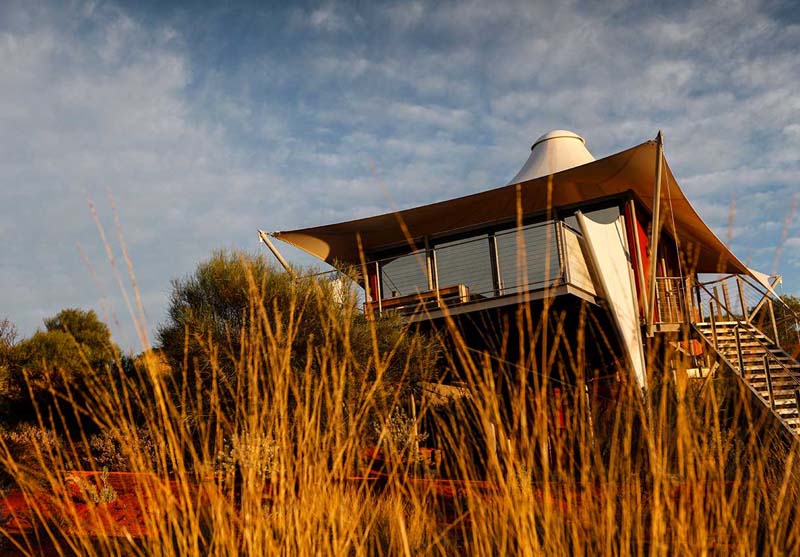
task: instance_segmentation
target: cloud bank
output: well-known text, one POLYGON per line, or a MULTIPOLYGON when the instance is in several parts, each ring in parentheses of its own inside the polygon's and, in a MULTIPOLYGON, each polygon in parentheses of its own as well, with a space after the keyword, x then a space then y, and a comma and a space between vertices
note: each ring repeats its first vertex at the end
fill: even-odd
MULTIPOLYGON (((296 7, 241 5, 231 7, 75 2, 68 5, 11 1, 0 6, 0 278, 0 310, 28 333, 63 306, 97 307, 114 323, 120 343, 134 349, 137 344, 86 200, 92 199, 120 257, 109 195, 115 204, 151 327, 163 318, 171 278, 186 274, 215 247, 257 248, 255 230, 301 227, 431 202, 504 184, 520 168, 535 137, 555 127, 580 132, 597 158, 644 141, 663 128, 669 164, 703 217, 725 239, 731 205, 735 203, 732 248, 755 266, 770 272, 800 172, 800 27, 788 4, 744 2, 658 6, 618 1, 595 7, 569 2, 556 4, 415 1, 392 3, 329 3, 296 7)), ((780 262, 787 291, 800 293, 800 227, 794 219, 780 262)), ((287 249, 300 263, 309 261, 287 249)))

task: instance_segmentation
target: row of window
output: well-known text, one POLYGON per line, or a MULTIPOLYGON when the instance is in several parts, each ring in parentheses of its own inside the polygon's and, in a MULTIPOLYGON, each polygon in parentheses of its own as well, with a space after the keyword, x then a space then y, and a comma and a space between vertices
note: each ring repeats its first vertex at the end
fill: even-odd
POLYGON ((559 240, 560 222, 546 222, 494 234, 496 250, 492 249, 492 238, 486 233, 468 239, 441 243, 433 246, 429 263, 425 250, 380 262, 382 298, 388 298, 430 291, 429 274, 438 278, 438 288, 445 288, 461 284, 468 286, 470 298, 511 294, 552 283, 561 276, 563 269, 559 252, 559 240))

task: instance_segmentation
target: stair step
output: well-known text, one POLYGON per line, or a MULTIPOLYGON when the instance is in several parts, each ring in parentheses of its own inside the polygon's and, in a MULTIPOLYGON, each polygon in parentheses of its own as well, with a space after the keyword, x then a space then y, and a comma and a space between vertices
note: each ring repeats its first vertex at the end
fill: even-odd
MULTIPOLYGON (((781 378, 795 378, 800 386, 800 375, 794 370, 785 370, 777 366, 770 366, 770 374, 774 380, 781 378)), ((759 378, 766 380, 766 375, 764 367, 762 365, 754 366, 745 365, 743 375, 749 380, 759 378)), ((739 366, 734 362, 734 366, 738 369, 739 366)))
MULTIPOLYGON (((742 339, 740 337, 740 343, 743 347, 760 348, 762 347, 762 344, 754 340, 742 339)), ((735 346, 735 338, 720 338, 718 335, 717 342, 718 346, 735 346)), ((713 337, 711 340, 713 341, 713 337)))
MULTIPOLYGON (((773 378, 784 377, 790 377, 797 378, 800 384, 800 372, 791 368, 786 369, 780 366, 774 364, 770 364, 769 369, 773 378)), ((746 363, 744 367, 746 372, 745 374, 748 378, 751 377, 766 376, 764 365, 762 364, 755 365, 746 363)))
MULTIPOLYGON (((760 359, 763 360, 764 355, 772 354, 771 360, 775 360, 787 363, 795 363, 795 360, 779 356, 769 351, 757 350, 759 351, 743 349, 742 354, 743 359, 753 361, 760 359)), ((729 348, 725 347, 718 351, 725 355, 734 355, 738 357, 738 351, 733 347, 729 348)))
MULTIPOLYGON (((742 350, 747 350, 755 352, 771 351, 775 348, 765 348, 761 345, 757 343, 749 343, 745 341, 740 343, 742 350)), ((717 350, 736 350, 736 343, 733 341, 729 342, 717 342, 717 350)))
MULTIPOLYGON (((776 406, 778 406, 780 400, 785 402, 784 406, 788 404, 794 404, 795 398, 794 393, 790 392, 777 392, 773 391, 773 395, 776 402, 776 406)), ((767 389, 756 389, 758 393, 764 400, 769 401, 769 394, 767 389)))
MULTIPOLYGON (((797 366, 782 366, 776 363, 772 362, 769 365, 770 371, 774 373, 783 373, 786 375, 798 375, 797 366)), ((748 371, 764 373, 765 369, 763 362, 750 362, 744 361, 744 368, 748 371)), ((735 359, 729 358, 732 362, 738 366, 738 361, 735 359)))
MULTIPOLYGON (((758 358, 763 358, 764 355, 768 353, 772 354, 771 359, 787 363, 798 363, 790 357, 777 354, 773 352, 769 352, 761 350, 757 351, 742 350, 742 354, 744 359, 754 360, 758 358)), ((735 350, 726 350, 723 352, 728 353, 736 354, 739 353, 735 350)))
MULTIPOLYGON (((782 379, 782 380, 773 380, 773 389, 775 392, 782 391, 788 391, 793 393, 800 388, 800 384, 794 381, 782 379)), ((762 378, 756 379, 747 379, 748 383, 753 387, 759 390, 764 389, 765 391, 768 389, 766 380, 762 378)))
MULTIPOLYGON (((793 381, 780 380, 782 381, 773 381, 773 391, 777 393, 778 392, 785 391, 791 393, 794 397, 794 392, 800 389, 800 385, 793 381)), ((766 381, 762 379, 752 380, 748 379, 748 383, 754 388, 758 390, 763 390, 766 392, 768 389, 766 381)))
MULTIPOLYGON (((782 377, 778 378, 773 378, 773 389, 790 389, 795 390, 800 389, 800 382, 794 377, 782 377)), ((763 376, 749 376, 745 378, 747 382, 754 386, 758 386, 763 385, 766 389, 766 378, 763 376)))
MULTIPOLYGON (((784 391, 793 393, 800 388, 800 383, 790 379, 783 378, 779 380, 773 380, 773 391, 777 392, 784 391)), ((747 381, 750 385, 757 389, 767 389, 766 379, 762 378, 748 378, 747 381)))
MULTIPOLYGON (((778 363, 772 360, 769 364, 770 370, 779 370, 786 369, 796 373, 800 370, 800 364, 793 362, 784 362, 778 363)), ((763 359, 759 360, 747 359, 743 358, 744 366, 749 369, 764 369, 763 359)), ((727 359, 738 365, 738 358, 734 355, 729 356, 725 355, 727 359)))

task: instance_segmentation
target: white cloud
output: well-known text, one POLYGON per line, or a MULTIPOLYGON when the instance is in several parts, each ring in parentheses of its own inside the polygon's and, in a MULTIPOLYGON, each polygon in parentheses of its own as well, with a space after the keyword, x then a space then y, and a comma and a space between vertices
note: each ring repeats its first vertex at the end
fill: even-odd
MULTIPOLYGON (((27 333, 45 317, 66 306, 97 306, 102 298, 119 299, 85 199, 94 198, 113 239, 106 189, 113 194, 145 294, 152 325, 161 319, 169 277, 185 273, 214 246, 250 236, 257 226, 256 207, 241 211, 251 191, 271 182, 281 184, 279 179, 263 171, 244 169, 217 131, 192 120, 183 93, 190 78, 185 57, 170 46, 171 33, 151 32, 126 17, 92 12, 88 23, 112 18, 96 37, 78 36, 47 22, 23 32, 3 31, 0 38, 0 128, 15 131, 0 135, 0 218, 11 235, 4 235, 0 282, 5 285, 1 305, 27 333), (104 291, 98 291, 76 248, 77 242, 87 249, 104 291)), ((127 346, 134 345, 130 327, 126 326, 127 346)), ((114 310, 125 311, 118 303, 114 310)))
MULTIPOLYGON (((670 165, 701 215, 724 237, 732 193, 736 192, 733 248, 764 268, 772 264, 767 247, 774 253, 798 179, 800 143, 800 28, 777 20, 759 2, 704 3, 688 9, 647 9, 628 1, 594 7, 576 3, 480 2, 453 4, 416 0, 388 5, 329 2, 310 10, 265 8, 269 31, 248 20, 252 35, 232 35, 223 18, 185 13, 158 25, 144 24, 131 7, 86 3, 63 7, 23 3, 0 7, 0 129, 15 131, 0 136, 0 233, 4 239, 0 261, 1 305, 25 330, 62 307, 115 299, 113 283, 101 272, 105 292, 95 290, 73 245, 79 240, 99 268, 104 256, 83 198, 86 192, 104 208, 107 187, 113 192, 140 277, 152 322, 160 318, 169 278, 189 271, 215 245, 256 248, 253 232, 257 227, 284 229, 356 217, 472 192, 502 184, 520 168, 535 138, 552 128, 571 128, 586 138, 589 149, 599 158, 651 138, 663 128, 670 165)), ((794 231, 783 255, 789 266, 798 264, 794 231)), ((787 290, 800 290, 800 272, 787 277, 787 290)))

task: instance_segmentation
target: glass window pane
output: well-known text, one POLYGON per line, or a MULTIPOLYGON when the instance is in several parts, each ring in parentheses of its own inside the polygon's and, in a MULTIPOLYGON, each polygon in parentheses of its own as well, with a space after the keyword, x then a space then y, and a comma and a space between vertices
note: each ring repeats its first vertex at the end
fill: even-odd
POLYGON ((388 298, 413 294, 429 290, 428 285, 426 261, 424 250, 415 253, 403 256, 381 264, 382 298, 388 298))
POLYGON ((438 282, 440 289, 461 284, 468 286, 470 296, 493 296, 493 290, 492 273, 488 235, 485 234, 477 237, 459 241, 436 245, 436 255, 438 282))
POLYGON ((557 238, 557 228, 551 223, 533 225, 497 234, 497 244, 500 275, 503 287, 503 295, 544 287, 554 282, 561 274, 559 262, 557 238))

